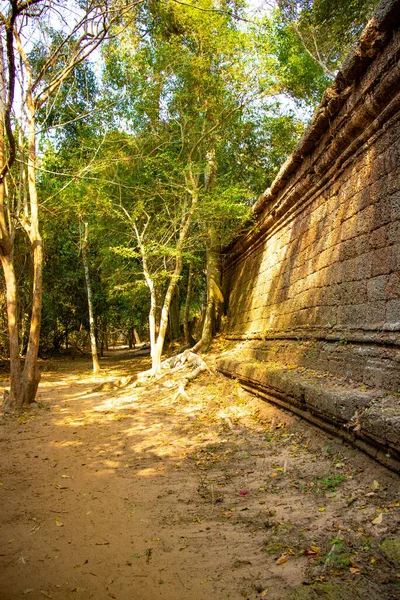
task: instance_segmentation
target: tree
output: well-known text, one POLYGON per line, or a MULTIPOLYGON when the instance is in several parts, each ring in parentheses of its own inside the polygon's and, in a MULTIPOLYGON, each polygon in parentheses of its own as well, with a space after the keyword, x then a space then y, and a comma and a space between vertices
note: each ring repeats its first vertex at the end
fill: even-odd
MULTIPOLYGON (((231 10, 215 10, 216 4, 210 0, 196 3, 157 2, 143 7, 142 22, 148 34, 139 40, 132 34, 110 46, 107 52, 109 64, 109 83, 119 90, 124 89, 127 99, 124 108, 124 118, 129 114, 131 126, 137 133, 135 139, 139 156, 146 157, 139 168, 134 170, 132 185, 136 190, 133 203, 126 202, 122 209, 135 234, 135 242, 142 261, 144 275, 151 296, 150 333, 154 372, 159 368, 172 297, 183 268, 184 250, 194 232, 192 225, 200 205, 208 205, 209 212, 213 210, 212 195, 207 174, 211 157, 226 138, 224 134, 248 101, 251 79, 249 58, 246 54, 246 37, 236 28, 233 12, 240 10, 241 2, 230 3, 231 10)), ((224 180, 225 209, 229 196, 232 200, 231 212, 243 218, 248 213, 247 194, 242 192, 242 202, 238 202, 237 186, 224 180), (235 189, 230 194, 225 192, 228 185, 235 189)), ((198 238, 202 243, 212 238, 207 251, 220 243, 220 237, 203 230, 198 238)), ((211 272, 211 260, 207 272, 211 272)))
POLYGON ((89 319, 89 324, 90 342, 93 366, 93 371, 96 375, 100 370, 100 365, 98 357, 96 338, 95 331, 95 326, 93 306, 92 288, 89 269, 89 249, 88 251, 89 243, 89 225, 87 221, 83 222, 84 230, 82 242, 82 258, 84 270, 87 295, 89 319))
POLYGON ((12 408, 19 408, 34 401, 40 378, 37 362, 39 346, 42 307, 43 261, 43 246, 39 223, 39 203, 37 189, 37 116, 64 85, 76 66, 83 62, 106 38, 111 26, 121 18, 120 8, 116 2, 98 1, 92 0, 79 5, 69 16, 70 27, 66 26, 65 7, 47 0, 13 0, 6 11, 0 13, 1 38, 0 57, 0 78, 2 90, 0 98, 0 257, 5 278, 10 352, 10 389, 7 393, 7 405, 12 408), (26 355, 23 371, 20 364, 19 347, 20 327, 18 309, 18 288, 15 271, 14 243, 16 228, 21 228, 28 237, 33 261, 32 306, 26 355), (17 87, 20 100, 14 118, 15 96, 17 87), (19 170, 14 166, 18 158, 19 170))
POLYGON ((277 64, 276 72, 280 81, 281 89, 294 99, 314 108, 320 100, 323 92, 333 79, 343 59, 358 38, 379 0, 277 0, 278 9, 270 16, 264 18, 261 29, 258 34, 264 57, 275 57, 277 64))

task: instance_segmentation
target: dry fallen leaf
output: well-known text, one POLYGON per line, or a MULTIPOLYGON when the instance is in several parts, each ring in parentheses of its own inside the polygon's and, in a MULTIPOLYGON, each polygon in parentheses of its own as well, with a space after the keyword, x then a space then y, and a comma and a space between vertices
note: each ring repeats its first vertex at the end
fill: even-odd
POLYGON ((373 490, 377 490, 380 486, 380 484, 375 480, 374 480, 371 486, 372 491, 373 490))
POLYGON ((284 554, 276 560, 276 564, 279 565, 286 563, 288 560, 287 556, 284 554))
POLYGON ((372 521, 372 524, 377 525, 381 523, 382 523, 383 518, 383 514, 382 513, 378 513, 380 514, 372 521))
POLYGON ((40 593, 44 596, 50 599, 52 599, 52 594, 49 592, 45 590, 40 590, 40 593))

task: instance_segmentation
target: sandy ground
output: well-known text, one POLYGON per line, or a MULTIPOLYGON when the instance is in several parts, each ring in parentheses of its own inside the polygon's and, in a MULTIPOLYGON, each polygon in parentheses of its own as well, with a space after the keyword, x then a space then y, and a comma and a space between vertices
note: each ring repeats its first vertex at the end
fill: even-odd
MULTIPOLYGON (((21 415, 0 415, 0 497, 1 501, 0 600, 23 598, 150 600, 294 599, 375 598, 382 600, 400 597, 398 520, 400 490, 398 477, 363 455, 290 415, 244 392, 236 383, 218 374, 201 376, 187 388, 188 398, 175 396, 174 382, 166 379, 155 387, 93 391, 100 379, 92 376, 88 360, 51 360, 42 363, 43 373, 37 407, 21 415)), ((126 351, 115 351, 103 360, 102 378, 114 380, 148 367, 148 359, 131 357, 126 351)))

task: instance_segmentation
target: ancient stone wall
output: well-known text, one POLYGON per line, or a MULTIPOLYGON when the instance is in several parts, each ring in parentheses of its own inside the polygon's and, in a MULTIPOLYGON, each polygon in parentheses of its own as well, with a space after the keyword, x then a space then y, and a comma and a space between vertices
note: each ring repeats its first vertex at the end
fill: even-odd
POLYGON ((225 260, 224 285, 228 322, 227 337, 237 343, 230 356, 220 359, 219 370, 243 380, 245 384, 309 417, 339 429, 348 437, 381 453, 392 466, 399 457, 400 433, 395 431, 400 422, 399 399, 393 394, 400 388, 400 1, 383 1, 354 51, 345 63, 334 84, 325 94, 312 122, 295 151, 282 168, 276 180, 256 204, 257 226, 227 249, 225 260), (375 411, 381 419, 383 408, 393 421, 389 428, 385 419, 379 426, 376 415, 370 427, 359 424, 375 411), (293 368, 304 385, 294 391, 293 368), (323 397, 323 389, 333 386, 333 398, 323 397), (342 412, 340 395, 347 398, 342 412))

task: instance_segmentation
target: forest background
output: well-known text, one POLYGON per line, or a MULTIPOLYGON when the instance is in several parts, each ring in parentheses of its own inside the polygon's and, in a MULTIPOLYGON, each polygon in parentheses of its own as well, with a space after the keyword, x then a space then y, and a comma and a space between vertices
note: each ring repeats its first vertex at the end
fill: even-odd
POLYGON ((234 237, 252 225, 251 206, 273 180, 285 159, 294 147, 341 62, 375 8, 377 0, 281 0, 256 4, 238 0, 77 0, 73 2, 46 0, 13 0, 0 2, 0 259, 2 265, 0 327, 0 354, 10 361, 10 387, 4 401, 12 409, 33 403, 40 378, 37 357, 52 353, 80 352, 91 347, 94 371, 100 370, 99 358, 114 342, 123 340, 131 347, 139 339, 151 341, 152 372, 157 374, 166 344, 176 340, 205 352, 224 318, 221 285, 221 251, 234 237))

